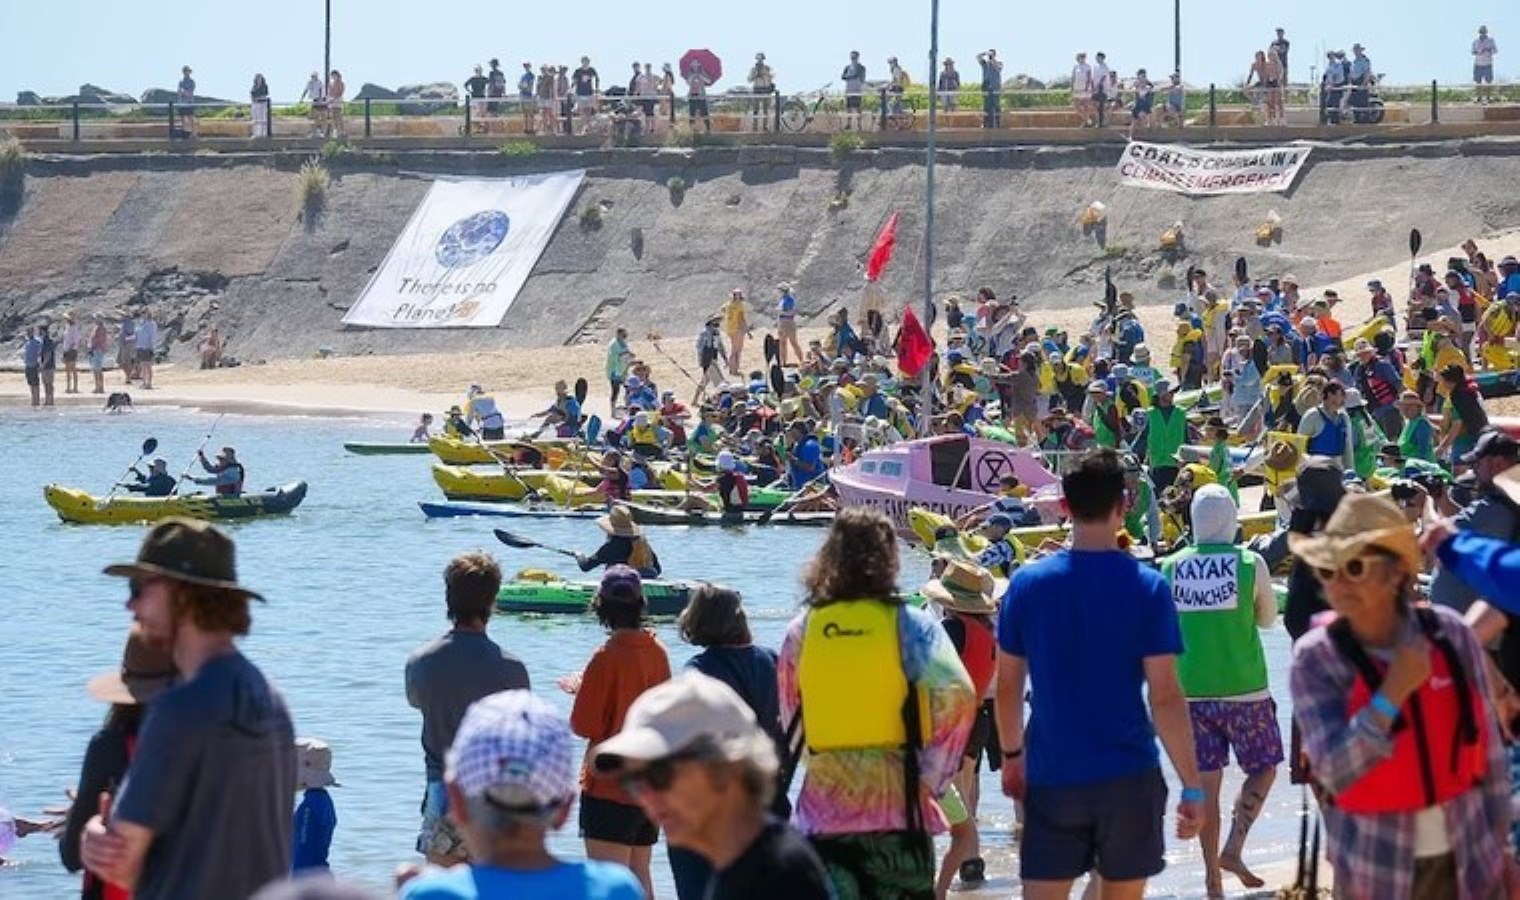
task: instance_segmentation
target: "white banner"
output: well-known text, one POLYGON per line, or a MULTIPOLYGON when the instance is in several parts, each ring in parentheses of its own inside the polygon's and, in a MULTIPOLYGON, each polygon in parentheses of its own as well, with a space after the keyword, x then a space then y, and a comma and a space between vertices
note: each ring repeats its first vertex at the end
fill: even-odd
POLYGON ((496 327, 507 312, 579 189, 583 170, 494 180, 436 180, 357 301, 343 318, 344 324, 384 328, 496 327))
POLYGON ((1181 146, 1131 141, 1116 168, 1120 183, 1130 186, 1199 195, 1270 192, 1286 191, 1291 187, 1310 152, 1310 147, 1292 146, 1233 151, 1196 150, 1181 146))

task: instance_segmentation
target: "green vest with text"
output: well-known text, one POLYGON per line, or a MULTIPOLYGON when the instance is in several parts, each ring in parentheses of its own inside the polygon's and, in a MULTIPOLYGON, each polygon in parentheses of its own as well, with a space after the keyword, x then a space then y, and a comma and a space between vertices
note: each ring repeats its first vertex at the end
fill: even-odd
POLYGON ((1229 545, 1201 545, 1184 549, 1163 562, 1162 570, 1169 582, 1179 617, 1184 649, 1178 663, 1179 679, 1188 700, 1232 698, 1265 690, 1268 686, 1266 662, 1255 619, 1254 585, 1256 574, 1251 554, 1229 545))

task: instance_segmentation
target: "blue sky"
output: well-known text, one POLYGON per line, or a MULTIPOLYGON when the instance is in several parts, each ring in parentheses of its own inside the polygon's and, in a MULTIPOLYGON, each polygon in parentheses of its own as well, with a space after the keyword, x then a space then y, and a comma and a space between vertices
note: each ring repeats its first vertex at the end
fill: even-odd
MULTIPOLYGON (((631 61, 674 62, 688 46, 710 46, 729 69, 718 88, 735 85, 756 51, 766 51, 783 92, 815 88, 838 77, 849 49, 860 49, 871 78, 884 77, 886 56, 898 55, 916 82, 927 72, 928 2, 851 3, 775 0, 762 3, 656 4, 601 0, 566 3, 511 2, 415 4, 384 0, 334 0, 334 66, 344 71, 352 95, 366 81, 387 85, 468 78, 471 65, 497 55, 511 74, 525 61, 574 63, 589 54, 606 81, 624 81, 631 61)), ((173 87, 181 64, 193 65, 200 94, 245 100, 253 72, 264 72, 277 100, 297 97, 310 70, 321 67, 323 0, 136 0, 71 0, 56 6, 27 0, 0 0, 0 102, 27 88, 48 96, 71 94, 85 81, 135 95, 150 87, 173 87)), ((1511 0, 1468 0, 1448 5, 1402 1, 1278 0, 1274 3, 1183 0, 1185 70, 1190 84, 1231 83, 1243 77, 1255 50, 1265 47, 1280 24, 1293 44, 1290 63, 1294 80, 1303 80, 1326 48, 1365 43, 1377 69, 1398 84, 1470 79, 1470 43, 1479 24, 1487 24, 1500 46, 1497 69, 1501 78, 1520 76, 1520 4, 1511 0)), ((1142 65, 1154 76, 1171 69, 1172 0, 1096 0, 1037 4, 1004 0, 944 0, 941 11, 941 54, 955 57, 963 72, 974 71, 976 53, 991 46, 1005 59, 1005 76, 1023 72, 1045 80, 1068 72, 1075 50, 1106 51, 1113 66, 1126 76, 1142 65)))

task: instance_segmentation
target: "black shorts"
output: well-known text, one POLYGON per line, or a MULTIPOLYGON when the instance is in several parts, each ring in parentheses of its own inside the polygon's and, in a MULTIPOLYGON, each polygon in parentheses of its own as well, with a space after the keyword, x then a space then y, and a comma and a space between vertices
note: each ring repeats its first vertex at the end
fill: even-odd
POLYGON ((36 367, 25 367, 25 381, 28 386, 36 387, 40 385, 40 380, 39 369, 36 367))
POLYGON ((153 349, 135 349, 134 358, 139 362, 144 362, 153 363, 155 355, 153 349))
POLYGON ((481 439, 488 441, 499 441, 505 439, 505 432, 504 427, 499 427, 495 428, 481 428, 481 439))
POLYGON ((1168 790, 1159 767, 1141 773, 1095 784, 1072 787, 1027 787, 1023 833, 1020 851, 1020 876, 1023 881, 1069 881, 1095 869, 1105 880, 1128 881, 1157 876, 1165 868, 1163 826, 1168 790))
POLYGON ((856 94, 851 95, 847 95, 845 99, 845 107, 848 112, 859 112, 862 108, 862 95, 856 94))
POLYGON ((980 759, 985 751, 988 769, 993 772, 1001 769, 1002 751, 994 713, 994 700, 984 700, 979 706, 963 756, 976 764, 976 770, 980 771, 980 759))
POLYGON ((659 829, 638 807, 582 794, 580 800, 579 825, 581 838, 637 847, 652 846, 658 841, 659 829))

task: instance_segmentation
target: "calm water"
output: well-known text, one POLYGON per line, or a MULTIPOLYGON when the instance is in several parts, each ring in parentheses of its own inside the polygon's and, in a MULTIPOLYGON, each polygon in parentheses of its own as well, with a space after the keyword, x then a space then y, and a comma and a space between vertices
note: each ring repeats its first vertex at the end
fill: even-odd
MULTIPOLYGON (((235 445, 259 488, 303 477, 312 485, 307 501, 293 517, 235 525, 241 580, 267 595, 243 648, 285 690, 299 733, 330 741, 341 788, 333 790, 340 820, 331 856, 335 872, 379 887, 398 863, 415 860, 412 849, 423 777, 419 718, 403 698, 403 665, 409 650, 445 631, 440 572, 453 554, 483 547, 497 554, 508 573, 527 566, 565 570, 570 561, 547 552, 506 549, 491 536, 492 520, 424 520, 415 502, 438 496, 428 473, 431 457, 354 457, 342 451, 343 439, 390 440, 409 433, 409 422, 226 416, 209 446, 235 445)), ((99 574, 104 565, 134 557, 143 529, 62 525, 41 498, 40 485, 54 481, 103 492, 131 461, 145 438, 155 436, 172 472, 182 471, 216 416, 148 408, 115 417, 74 410, 45 413, 0 408, 0 583, 5 587, 0 645, 0 803, 24 815, 64 801, 63 790, 74 783, 85 744, 105 713, 83 693, 89 676, 117 666, 128 621, 124 582, 99 574)), ((775 647, 800 596, 796 573, 823 538, 821 530, 780 528, 749 532, 702 528, 656 530, 651 536, 669 574, 722 582, 743 590, 759 642, 775 647)), ((553 686, 555 678, 578 670, 604 636, 592 621, 498 617, 490 629, 495 639, 525 659, 538 692, 568 712, 570 698, 553 686)), ((39 835, 21 842, 0 876, 0 898, 58 898, 74 892, 78 881, 59 866, 53 841, 39 835)), ((1247 851, 1253 864, 1286 859, 1297 845, 1296 793, 1279 785, 1247 851)), ((1012 811, 990 777, 984 781, 983 825, 992 876, 1006 871, 1012 811)), ((1170 869, 1154 883, 1156 894, 1200 894, 1202 869, 1194 845, 1175 848, 1170 869)), ((514 527, 550 544, 593 549, 600 535, 589 522, 539 522, 514 527)), ((1279 629, 1267 636, 1276 695, 1284 698, 1287 638, 1279 629)), ((927 557, 912 551, 904 557, 904 586, 916 586, 927 573, 927 557)), ((677 667, 692 654, 667 624, 658 629, 677 667)), ((573 828, 557 838, 559 851, 579 854, 573 828)), ((663 896, 674 896, 661 858, 655 866, 663 896)), ((1006 897, 1010 880, 992 882, 1006 897)))

